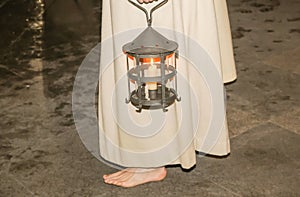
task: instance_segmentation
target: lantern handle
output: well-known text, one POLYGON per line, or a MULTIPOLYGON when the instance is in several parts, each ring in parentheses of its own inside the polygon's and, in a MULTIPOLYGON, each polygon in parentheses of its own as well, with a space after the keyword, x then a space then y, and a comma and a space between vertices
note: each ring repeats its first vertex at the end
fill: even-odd
POLYGON ((165 0, 161 2, 150 10, 150 15, 148 11, 148 10, 143 7, 140 5, 136 3, 131 0, 128 0, 129 2, 141 10, 146 14, 146 18, 148 26, 151 26, 152 24, 152 16, 154 11, 161 7, 169 1, 167 0, 165 0))

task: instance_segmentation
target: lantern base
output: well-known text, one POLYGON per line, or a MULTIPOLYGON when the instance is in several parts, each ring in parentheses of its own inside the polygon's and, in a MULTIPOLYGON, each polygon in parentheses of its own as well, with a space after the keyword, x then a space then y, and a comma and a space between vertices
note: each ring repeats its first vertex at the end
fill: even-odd
POLYGON ((130 97, 130 101, 134 106, 138 108, 139 112, 143 109, 150 110, 162 109, 166 112, 166 108, 173 104, 177 98, 177 94, 175 90, 171 88, 167 88, 164 86, 158 86, 158 88, 154 93, 152 89, 149 96, 151 98, 146 98, 145 89, 144 87, 141 88, 142 94, 140 94, 136 89, 132 92, 130 97), (165 90, 165 99, 162 99, 162 88, 166 89, 165 90), (141 99, 140 97, 139 95, 141 95, 141 99))

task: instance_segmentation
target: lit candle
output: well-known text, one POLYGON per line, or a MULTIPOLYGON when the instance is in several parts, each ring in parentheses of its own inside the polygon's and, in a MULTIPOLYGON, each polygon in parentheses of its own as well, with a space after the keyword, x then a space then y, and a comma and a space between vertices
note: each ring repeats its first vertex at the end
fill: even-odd
MULTIPOLYGON (((151 77, 155 77, 157 72, 157 69, 153 62, 153 58, 151 58, 150 67, 149 65, 148 72, 148 76, 151 77)), ((148 90, 157 90, 157 82, 149 82, 147 83, 148 87, 148 90)))

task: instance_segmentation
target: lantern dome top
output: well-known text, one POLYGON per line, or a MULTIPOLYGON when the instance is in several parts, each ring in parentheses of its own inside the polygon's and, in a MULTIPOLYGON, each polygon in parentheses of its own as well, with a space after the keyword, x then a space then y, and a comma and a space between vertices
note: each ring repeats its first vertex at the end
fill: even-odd
POLYGON ((177 43, 166 38, 161 34, 149 26, 135 39, 132 42, 128 43, 123 46, 123 52, 132 55, 167 55, 176 51, 178 47, 177 43))

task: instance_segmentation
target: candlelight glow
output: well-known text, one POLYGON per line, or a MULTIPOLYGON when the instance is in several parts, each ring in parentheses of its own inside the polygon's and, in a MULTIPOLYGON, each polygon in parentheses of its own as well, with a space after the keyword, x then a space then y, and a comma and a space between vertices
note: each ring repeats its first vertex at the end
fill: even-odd
MULTIPOLYGON (((148 71, 148 76, 151 77, 155 77, 156 75, 157 68, 156 67, 154 64, 154 62, 153 58, 151 58, 150 63, 150 65, 148 71)), ((147 84, 148 86, 148 90, 157 90, 157 82, 149 82, 147 84)))

